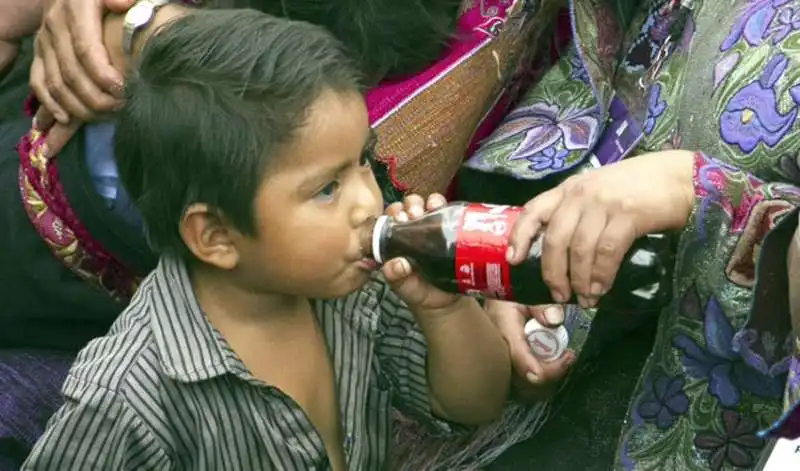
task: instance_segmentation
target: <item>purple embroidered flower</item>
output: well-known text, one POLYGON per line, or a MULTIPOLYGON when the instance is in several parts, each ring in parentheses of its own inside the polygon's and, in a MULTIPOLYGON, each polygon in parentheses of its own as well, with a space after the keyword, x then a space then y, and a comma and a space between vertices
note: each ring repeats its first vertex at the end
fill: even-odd
POLYGON ((751 46, 758 46, 769 34, 768 29, 774 18, 778 8, 788 3, 793 0, 749 0, 747 6, 737 21, 733 26, 729 35, 723 42, 720 48, 722 53, 730 49, 743 38, 751 46))
POLYGON ((660 83, 656 83, 651 87, 648 104, 647 115, 644 132, 649 135, 655 128, 658 118, 666 111, 667 107, 666 101, 660 100, 660 98, 662 87, 660 83))
POLYGON ((683 388, 686 381, 681 377, 671 378, 667 376, 659 376, 653 381, 650 389, 640 401, 636 410, 643 419, 655 422, 656 426, 661 429, 668 429, 674 424, 677 417, 686 413, 689 407, 689 400, 683 388))
POLYGON ((794 9, 791 7, 785 7, 772 22, 771 32, 773 35, 773 43, 777 45, 787 37, 792 31, 800 29, 800 9, 794 9))
POLYGON ((558 106, 545 103, 537 103, 533 105, 520 107, 509 113, 504 121, 495 131, 489 140, 489 144, 505 140, 511 137, 524 133, 524 138, 508 158, 512 160, 526 159, 541 154, 544 150, 562 142, 564 150, 571 151, 588 149, 594 142, 598 126, 598 121, 594 114, 597 108, 560 110, 558 106))
POLYGON ((698 448, 709 451, 708 461, 711 471, 719 471, 727 464, 737 468, 751 469, 756 463, 757 452, 763 448, 764 440, 756 436, 757 424, 753 419, 743 416, 738 412, 731 410, 723 410, 721 414, 723 433, 717 433, 713 431, 701 432, 694 437, 694 445, 698 448))
POLYGON ((559 170, 563 168, 565 163, 565 158, 569 155, 569 151, 563 149, 557 151, 555 147, 552 146, 545 149, 539 154, 527 158, 531 163, 529 167, 534 170, 543 170, 550 169, 559 170))
POLYGON ((736 406, 740 401, 742 391, 766 398, 780 398, 783 391, 781 377, 764 374, 746 364, 734 349, 734 330, 716 297, 710 297, 704 311, 704 331, 705 349, 686 334, 678 334, 673 339, 673 346, 682 352, 682 362, 689 376, 708 380, 708 392, 717 398, 724 407, 736 406))
POLYGON ((785 55, 779 54, 772 58, 763 71, 759 79, 744 87, 732 97, 720 118, 721 138, 730 145, 737 145, 744 153, 751 153, 761 141, 772 148, 790 131, 797 115, 797 107, 783 116, 777 108, 778 99, 774 87, 788 67, 789 62, 785 55))

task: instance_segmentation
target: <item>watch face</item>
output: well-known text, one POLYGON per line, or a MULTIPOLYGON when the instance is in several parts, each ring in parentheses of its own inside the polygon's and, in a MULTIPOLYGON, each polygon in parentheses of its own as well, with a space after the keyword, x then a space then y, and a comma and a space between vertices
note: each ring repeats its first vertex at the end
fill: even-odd
POLYGON ((129 10, 125 16, 125 22, 135 27, 141 26, 147 23, 150 19, 153 13, 153 6, 148 2, 141 2, 136 4, 129 10))

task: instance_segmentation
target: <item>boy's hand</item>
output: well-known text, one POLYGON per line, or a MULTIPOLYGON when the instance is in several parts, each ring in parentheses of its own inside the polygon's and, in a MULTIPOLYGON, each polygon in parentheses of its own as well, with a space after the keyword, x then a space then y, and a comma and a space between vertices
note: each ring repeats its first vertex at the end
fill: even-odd
MULTIPOLYGON (((447 313, 450 309, 461 297, 457 295, 444 292, 426 282, 418 274, 414 273, 410 263, 406 258, 396 258, 386 262, 382 269, 384 276, 395 292, 416 313, 447 313)), ((446 199, 440 194, 432 194, 425 200, 419 195, 413 194, 405 197, 403 203, 394 203, 387 208, 385 213, 401 222, 420 218, 427 212, 438 209, 446 205, 446 199)))
POLYGON ((513 368, 512 391, 515 399, 525 402, 534 402, 549 398, 557 390, 576 358, 574 352, 568 348, 560 358, 550 362, 543 362, 534 355, 524 332, 524 324, 533 317, 544 326, 555 327, 562 324, 564 320, 563 306, 557 305, 533 306, 524 306, 516 303, 496 300, 487 300, 485 306, 486 313, 499 331, 508 345, 513 368))

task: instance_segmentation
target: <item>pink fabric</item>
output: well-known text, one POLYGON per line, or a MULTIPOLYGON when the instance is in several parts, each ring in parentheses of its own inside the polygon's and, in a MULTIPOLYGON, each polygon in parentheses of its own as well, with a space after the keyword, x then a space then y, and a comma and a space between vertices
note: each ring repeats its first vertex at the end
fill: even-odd
POLYGON ((384 82, 368 91, 366 99, 369 112, 370 125, 374 125, 382 120, 393 111, 407 99, 437 80, 442 75, 465 58, 470 56, 483 45, 491 40, 492 36, 481 28, 506 17, 507 11, 514 5, 506 0, 484 0, 479 2, 462 14, 457 23, 456 38, 445 52, 442 58, 422 72, 404 79, 384 82), (495 17, 487 19, 482 14, 495 8, 497 12, 495 17))

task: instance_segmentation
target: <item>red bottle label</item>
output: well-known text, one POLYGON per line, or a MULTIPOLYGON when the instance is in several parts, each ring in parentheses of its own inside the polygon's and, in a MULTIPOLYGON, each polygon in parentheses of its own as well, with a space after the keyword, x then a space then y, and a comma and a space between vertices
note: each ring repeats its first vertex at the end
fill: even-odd
POLYGON ((509 243, 509 237, 522 209, 518 207, 470 203, 465 209, 459 222, 455 251, 455 266, 456 280, 462 294, 482 294, 488 297, 504 300, 513 300, 510 267, 506 260, 506 253, 509 243))

